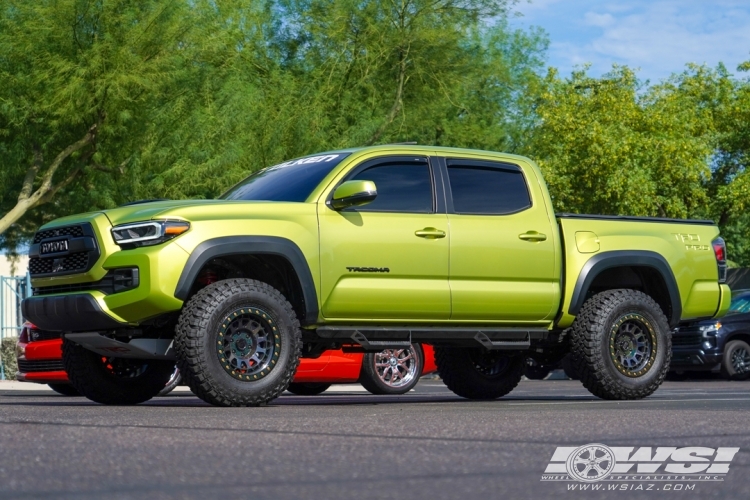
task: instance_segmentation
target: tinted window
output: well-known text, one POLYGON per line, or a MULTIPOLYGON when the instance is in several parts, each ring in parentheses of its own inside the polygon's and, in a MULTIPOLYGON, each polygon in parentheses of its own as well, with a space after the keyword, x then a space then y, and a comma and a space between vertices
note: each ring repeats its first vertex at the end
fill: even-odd
POLYGON ((363 206, 356 210, 365 211, 421 212, 433 212, 432 182, 429 167, 426 162, 407 163, 403 162, 390 162, 368 168, 354 175, 348 180, 369 180, 375 183, 377 191, 377 198, 371 203, 363 206))
POLYGON ((449 160, 448 165, 448 172, 455 213, 474 214, 506 214, 520 211, 531 206, 529 192, 522 172, 516 167, 499 164, 493 164, 489 162, 466 163, 449 160))
POLYGON ((740 295, 732 299, 728 314, 743 313, 750 313, 750 295, 740 295))
POLYGON ((304 202, 327 174, 350 153, 332 153, 301 158, 289 161, 263 169, 251 175, 233 187, 218 198, 229 200, 253 200, 299 202, 304 202))

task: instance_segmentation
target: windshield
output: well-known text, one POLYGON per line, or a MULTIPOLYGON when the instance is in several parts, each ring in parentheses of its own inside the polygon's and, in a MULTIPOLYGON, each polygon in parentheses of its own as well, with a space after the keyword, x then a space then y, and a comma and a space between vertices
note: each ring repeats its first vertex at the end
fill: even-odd
POLYGON ((732 299, 729 310, 727 314, 750 313, 750 294, 744 294, 742 295, 736 296, 732 299))
POLYGON ((218 198, 226 200, 304 202, 330 171, 351 153, 332 153, 299 158, 266 168, 254 173, 230 189, 218 198))

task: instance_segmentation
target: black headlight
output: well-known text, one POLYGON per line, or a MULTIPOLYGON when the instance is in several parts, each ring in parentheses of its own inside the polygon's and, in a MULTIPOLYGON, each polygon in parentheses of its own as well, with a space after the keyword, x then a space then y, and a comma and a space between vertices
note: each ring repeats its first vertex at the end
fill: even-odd
POLYGON ((160 244, 170 240, 189 230, 190 224, 184 221, 147 221, 116 226, 111 230, 115 243, 126 249, 160 244))

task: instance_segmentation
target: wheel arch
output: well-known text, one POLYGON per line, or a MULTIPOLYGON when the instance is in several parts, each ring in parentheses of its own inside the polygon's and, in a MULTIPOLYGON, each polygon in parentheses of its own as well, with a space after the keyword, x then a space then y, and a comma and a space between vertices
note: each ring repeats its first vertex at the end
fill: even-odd
POLYGON ((612 251, 597 254, 585 263, 575 284, 568 312, 572 315, 577 315, 586 300, 593 294, 608 290, 622 288, 631 288, 640 290, 652 297, 659 305, 667 317, 671 328, 677 327, 682 313, 682 305, 678 286, 670 266, 664 257, 653 251, 612 251))
POLYGON ((286 280, 288 278, 291 297, 287 297, 298 316, 301 324, 314 324, 317 320, 319 311, 316 288, 309 266, 300 248, 293 241, 279 237, 257 236, 227 236, 204 241, 193 250, 181 274, 174 293, 175 297, 185 301, 193 294, 201 272, 218 259, 225 259, 236 263, 240 270, 249 277, 255 278, 251 269, 247 269, 247 262, 241 259, 251 258, 255 261, 275 262, 276 271, 286 280))
POLYGON ((728 334, 724 342, 724 347, 728 343, 735 340, 740 340, 745 342, 750 346, 750 332, 743 330, 739 330, 728 334))

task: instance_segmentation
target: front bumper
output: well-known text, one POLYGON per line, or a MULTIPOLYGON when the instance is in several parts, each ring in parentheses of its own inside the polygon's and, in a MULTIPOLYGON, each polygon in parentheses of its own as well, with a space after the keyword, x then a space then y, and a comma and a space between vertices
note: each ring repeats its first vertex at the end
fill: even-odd
POLYGON ((92 226, 101 255, 90 270, 77 274, 67 274, 59 276, 31 275, 31 282, 35 295, 25 300, 22 305, 24 316, 43 330, 74 332, 87 332, 132 327, 152 318, 181 309, 183 302, 174 296, 177 282, 189 256, 185 250, 173 242, 127 250, 123 250, 114 243, 109 233, 111 226, 105 216, 101 215, 86 219, 92 226), (113 289, 116 279, 110 275, 118 270, 131 270, 137 281, 137 286, 123 290, 113 289))
POLYGON ((710 371, 718 367, 721 362, 722 353, 714 349, 703 349, 699 347, 694 347, 690 348, 673 348, 670 369, 674 370, 689 371, 710 371))
POLYGON ((35 372, 16 372, 16 380, 22 382, 27 382, 43 384, 53 384, 68 383, 70 382, 66 372, 63 370, 59 370, 55 371, 35 372))
POLYGON ((29 297, 22 302, 22 313, 25 318, 41 329, 55 331, 82 331, 87 330, 91 331, 108 330, 127 326, 127 323, 119 322, 104 312, 94 296, 88 293, 29 297))
POLYGON ((18 381, 46 384, 68 383, 69 380, 62 363, 62 339, 47 340, 25 343, 19 342, 17 352, 17 363, 20 370, 15 374, 18 381))

